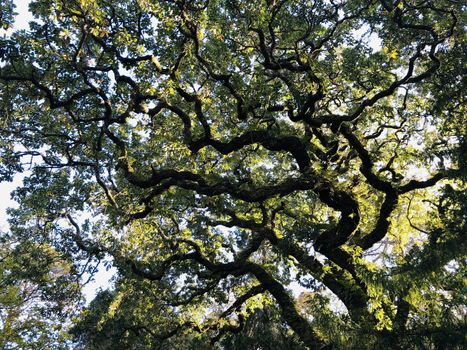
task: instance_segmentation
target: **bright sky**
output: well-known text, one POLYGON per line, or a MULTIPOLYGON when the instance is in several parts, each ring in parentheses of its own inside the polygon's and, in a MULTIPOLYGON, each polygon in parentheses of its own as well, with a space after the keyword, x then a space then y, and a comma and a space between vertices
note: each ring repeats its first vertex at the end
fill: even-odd
POLYGON ((14 2, 16 6, 15 12, 17 12, 16 20, 14 25, 14 29, 16 30, 21 29, 27 29, 28 27, 28 22, 32 20, 33 16, 28 12, 28 8, 30 1, 28 0, 15 0, 14 2))
POLYGON ((5 231, 8 227, 6 220, 7 219, 6 214, 6 209, 9 207, 15 207, 16 203, 10 198, 10 192, 17 186, 21 183, 21 179, 17 176, 13 183, 1 182, 0 185, 0 231, 5 231))
MULTIPOLYGON (((20 175, 16 175, 11 183, 4 182, 0 182, 0 230, 6 230, 8 227, 6 220, 6 209, 9 207, 14 207, 18 205, 12 199, 11 201, 10 193, 17 187, 22 184, 22 179, 24 176, 20 175)), ((32 20, 33 18, 31 14, 28 11, 29 0, 15 0, 14 2, 16 6, 15 12, 17 12, 16 20, 14 26, 13 30, 24 29, 28 29, 28 22, 32 20)), ((11 32, 11 28, 8 32, 2 30, 0 34, 8 34, 11 32)))
MULTIPOLYGON (((11 183, 4 182, 0 182, 0 231, 8 229, 6 210, 9 207, 14 207, 18 205, 11 199, 10 194, 15 188, 21 185, 23 176, 17 175, 11 183)), ((29 0, 15 0, 16 7, 15 12, 19 13, 16 17, 16 19, 13 30, 22 29, 28 29, 28 22, 32 20, 33 18, 31 14, 28 11, 29 0)), ((5 31, 1 30, 0 34, 5 34, 5 31)))

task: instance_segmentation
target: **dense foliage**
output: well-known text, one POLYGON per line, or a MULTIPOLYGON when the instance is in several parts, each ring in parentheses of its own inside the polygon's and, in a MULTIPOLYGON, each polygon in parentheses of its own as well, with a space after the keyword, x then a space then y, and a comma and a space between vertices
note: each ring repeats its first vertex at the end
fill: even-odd
MULTIPOLYGON (((465 55, 465 11, 460 2, 447 0, 248 0, 33 0, 29 6, 36 19, 27 30, 15 31, 0 38, 0 181, 11 181, 16 173, 26 173, 24 183, 12 193, 20 207, 9 211, 10 229, 0 241, 0 343, 2 348, 165 349, 332 349, 462 349, 465 344, 466 155, 467 151, 463 66, 465 55), (99 293, 89 305, 83 308, 79 288, 103 265, 116 268, 112 287, 99 293)), ((1 4, 1 28, 10 29, 14 18, 11 0, 1 4)))

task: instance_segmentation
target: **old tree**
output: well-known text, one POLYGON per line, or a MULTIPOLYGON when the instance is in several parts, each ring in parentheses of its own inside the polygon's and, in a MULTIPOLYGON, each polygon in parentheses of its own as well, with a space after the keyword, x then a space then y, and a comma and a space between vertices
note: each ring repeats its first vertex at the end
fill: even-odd
POLYGON ((0 343, 3 348, 165 349, 266 348, 252 343, 272 339, 268 348, 289 349, 461 349, 465 343, 465 321, 466 177, 466 122, 464 118, 462 62, 465 57, 465 13, 460 1, 442 0, 276 0, 266 1, 248 0, 33 0, 29 6, 35 17, 28 30, 13 31, 14 7, 11 1, 2 2, 1 25, 7 32, 0 41, 0 117, 1 181, 11 181, 16 173, 24 173, 24 182, 11 194, 20 206, 9 210, 10 229, 2 234, 0 269, 0 343), (106 264, 114 273, 112 288, 101 291, 87 307, 80 300, 81 285, 106 264))

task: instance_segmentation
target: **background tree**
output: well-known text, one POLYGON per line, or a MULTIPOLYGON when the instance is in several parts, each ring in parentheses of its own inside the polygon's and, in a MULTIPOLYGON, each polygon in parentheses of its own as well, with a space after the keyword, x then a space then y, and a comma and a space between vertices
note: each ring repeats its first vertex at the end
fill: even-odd
POLYGON ((70 268, 70 264, 56 251, 46 243, 40 244, 29 242, 15 242, 7 233, 2 233, 0 244, 0 348, 5 350, 16 349, 67 349, 71 341, 68 332, 68 324, 64 321, 77 314, 68 308, 74 303, 78 304, 80 300, 79 286, 70 268))
POLYGON ((253 321, 251 310, 273 308, 296 336, 309 348, 462 348, 465 334, 465 302, 461 289, 465 287, 465 134, 464 80, 461 69, 465 45, 465 14, 461 4, 447 0, 405 1, 221 1, 158 1, 36 0, 30 7, 37 19, 27 31, 18 31, 2 41, 0 80, 2 109, 1 178, 9 181, 16 172, 31 170, 23 185, 12 194, 21 207, 10 211, 11 234, 22 244, 47 244, 69 261, 75 275, 94 268, 106 256, 118 270, 114 289, 100 293, 73 330, 83 348, 181 348, 188 338, 192 348, 214 346, 253 321), (310 292, 297 301, 288 290, 293 280, 310 292))

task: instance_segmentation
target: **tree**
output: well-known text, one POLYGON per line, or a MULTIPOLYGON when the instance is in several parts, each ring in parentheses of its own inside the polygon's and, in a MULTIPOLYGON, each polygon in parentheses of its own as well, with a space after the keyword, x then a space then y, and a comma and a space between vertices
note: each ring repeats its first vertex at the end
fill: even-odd
POLYGON ((68 334, 67 325, 63 323, 72 312, 66 309, 73 303, 78 303, 80 299, 78 284, 73 274, 70 270, 70 263, 63 259, 58 252, 45 243, 41 244, 30 242, 15 242, 7 234, 3 234, 0 243, 0 348, 5 350, 20 349, 67 349, 71 341, 68 334))
POLYGON ((190 349, 214 347, 254 321, 252 310, 278 310, 277 326, 283 323, 310 349, 341 348, 461 349, 465 340, 464 295, 466 210, 465 185, 466 129, 462 67, 465 50, 465 7, 450 0, 347 1, 139 0, 35 0, 29 5, 37 20, 26 30, 1 39, 1 180, 11 180, 15 172, 30 171, 23 185, 12 194, 21 207, 10 211, 11 234, 22 244, 49 244, 71 263, 76 274, 109 257, 118 271, 114 289, 100 293, 76 323, 73 333, 82 348, 105 349, 116 345, 107 341, 115 338, 121 348, 183 348, 189 340, 190 349), (298 302, 289 289, 293 281, 309 291, 298 302))

